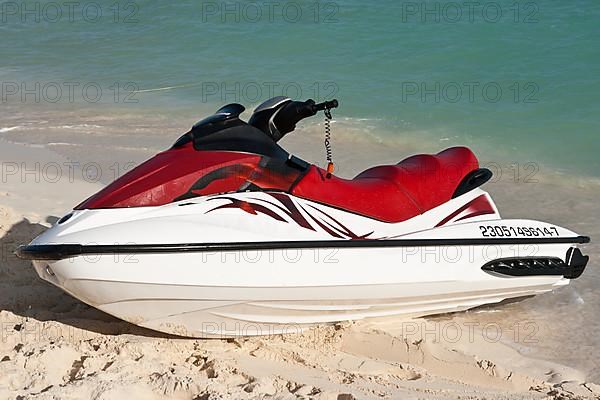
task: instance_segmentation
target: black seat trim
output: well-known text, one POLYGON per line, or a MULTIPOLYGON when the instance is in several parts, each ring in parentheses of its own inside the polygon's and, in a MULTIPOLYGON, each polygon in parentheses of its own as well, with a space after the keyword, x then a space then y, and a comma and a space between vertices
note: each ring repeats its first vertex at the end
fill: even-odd
POLYGON ((488 181, 494 175, 489 169, 485 168, 479 168, 467 174, 462 180, 457 187, 452 197, 455 198, 460 196, 482 185, 488 181))

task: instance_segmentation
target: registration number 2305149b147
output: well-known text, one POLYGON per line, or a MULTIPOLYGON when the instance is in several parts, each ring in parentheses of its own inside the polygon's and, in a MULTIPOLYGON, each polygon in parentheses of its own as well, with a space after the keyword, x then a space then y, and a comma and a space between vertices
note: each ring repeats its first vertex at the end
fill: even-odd
POLYGON ((560 235, 556 227, 520 227, 510 226, 488 225, 480 225, 479 227, 483 237, 534 237, 556 237, 560 235))

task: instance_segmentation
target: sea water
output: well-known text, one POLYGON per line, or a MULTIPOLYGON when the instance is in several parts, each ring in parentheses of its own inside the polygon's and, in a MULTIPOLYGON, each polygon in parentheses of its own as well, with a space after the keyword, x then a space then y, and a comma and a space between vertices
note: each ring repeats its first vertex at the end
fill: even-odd
MULTIPOLYGON (((273 96, 284 95, 297 99, 340 100, 340 108, 334 111, 334 142, 343 172, 353 173, 370 164, 395 161, 413 151, 436 151, 451 145, 469 145, 505 179, 496 188, 498 205, 506 216, 544 218, 590 235, 599 232, 597 206, 600 140, 600 5, 596 0, 550 1, 524 1, 506 0, 473 2, 427 1, 189 1, 123 0, 67 2, 65 1, 0 1, 0 138, 45 145, 72 158, 100 160, 108 165, 116 158, 137 162, 170 143, 191 124, 225 103, 238 102, 250 108, 273 96)), ((582 333, 597 330, 599 297, 592 289, 600 279, 594 258, 587 273, 574 284, 553 294, 499 309, 507 321, 534 315, 537 321, 552 320, 557 327, 541 341, 528 347, 536 356, 563 359, 593 372, 599 341, 582 333)), ((303 148, 309 161, 323 161, 321 116, 301 126, 297 136, 289 139, 291 147, 303 148)))
POLYGON ((166 115, 175 115, 186 107, 201 110, 235 101, 251 106, 274 95, 321 100, 337 97, 342 105, 336 115, 380 121, 380 126, 372 133, 383 139, 397 135, 417 135, 433 140, 446 139, 451 144, 462 143, 497 151, 516 159, 543 162, 558 169, 595 176, 600 173, 598 101, 600 97, 600 4, 593 0, 578 0, 566 2, 505 0, 489 2, 380 1, 367 3, 360 1, 182 1, 176 2, 111 0, 73 3, 56 1, 0 1, 0 75, 3 99, 11 103, 25 95, 27 104, 35 102, 33 92, 39 92, 39 102, 72 101, 89 105, 99 100, 128 109, 158 108, 166 115))

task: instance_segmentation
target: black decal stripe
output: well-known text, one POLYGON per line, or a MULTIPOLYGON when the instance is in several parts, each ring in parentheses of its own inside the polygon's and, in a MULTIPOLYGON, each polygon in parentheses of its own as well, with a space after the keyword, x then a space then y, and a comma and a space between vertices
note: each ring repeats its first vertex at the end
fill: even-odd
POLYGON ((400 247, 451 246, 514 245, 567 243, 572 244, 589 243, 590 238, 585 236, 576 237, 534 238, 484 238, 462 239, 411 239, 377 240, 368 239, 362 240, 335 240, 299 241, 245 242, 209 243, 157 244, 92 245, 69 244, 28 245, 17 248, 16 255, 20 258, 34 260, 57 260, 81 255, 94 254, 125 254, 195 252, 255 250, 318 248, 377 248, 400 247))
MULTIPOLYGON (((340 228, 334 227, 330 222, 324 221, 326 223, 331 227, 337 230, 341 233, 347 236, 352 239, 356 239, 363 240, 368 238, 374 231, 360 236, 351 231, 351 230, 330 215, 319 209, 309 204, 310 207, 324 215, 336 223, 340 228)), ((370 239, 375 239, 374 237, 370 239)))
POLYGON ((344 238, 334 230, 330 228, 326 225, 320 221, 307 211, 305 207, 301 204, 300 205, 300 206, 305 213, 320 227, 329 234, 333 237, 334 237, 342 239, 344 238))

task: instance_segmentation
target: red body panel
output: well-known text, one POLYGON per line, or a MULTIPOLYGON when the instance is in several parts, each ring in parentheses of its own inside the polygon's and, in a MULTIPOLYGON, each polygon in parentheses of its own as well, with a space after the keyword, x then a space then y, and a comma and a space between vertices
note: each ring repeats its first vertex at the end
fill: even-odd
POLYGON ((257 155, 224 151, 206 152, 197 152, 190 144, 182 147, 165 151, 158 154, 116 180, 99 192, 92 196, 76 207, 76 209, 112 208, 127 207, 156 206, 170 203, 179 197, 187 193, 199 179, 212 171, 228 166, 238 166, 226 178, 212 181, 204 190, 197 192, 198 196, 204 194, 236 191, 245 180, 243 175, 250 173, 258 164, 261 158, 257 155))
POLYGON ((399 222, 413 217, 450 200, 458 185, 468 173, 478 168, 477 159, 469 149, 462 147, 451 148, 434 155, 419 155, 408 158, 398 164, 373 167, 361 173, 351 181, 333 176, 327 178, 324 170, 313 165, 304 173, 299 169, 287 166, 285 160, 276 160, 253 154, 229 151, 197 151, 189 144, 162 152, 118 179, 76 207, 82 209, 157 206, 188 198, 212 194, 233 192, 255 188, 259 190, 284 191, 294 195, 387 222, 399 222))

